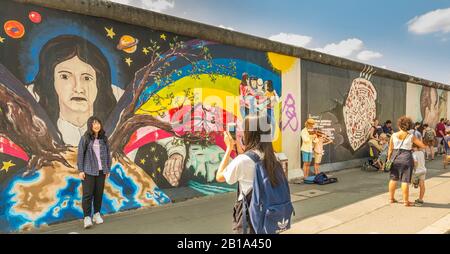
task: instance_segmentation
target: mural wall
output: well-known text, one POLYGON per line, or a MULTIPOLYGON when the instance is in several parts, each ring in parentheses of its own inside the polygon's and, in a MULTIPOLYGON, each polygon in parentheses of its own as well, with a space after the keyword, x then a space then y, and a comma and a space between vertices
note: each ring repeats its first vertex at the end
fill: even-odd
POLYGON ((450 112, 448 109, 449 105, 448 100, 448 91, 443 90, 429 87, 426 87, 410 83, 407 83, 407 92, 406 113, 412 117, 413 121, 426 123, 434 128, 441 118, 449 119, 450 112))
POLYGON ((289 69, 282 56, 271 53, 253 51, 116 22, 111 20, 80 15, 33 6, 9 2, 2 2, 0 21, 3 26, 0 37, 0 232, 17 231, 52 223, 81 218, 81 184, 76 167, 76 147, 85 130, 88 116, 95 115, 103 119, 113 155, 113 168, 106 182, 102 213, 109 213, 146 206, 161 205, 194 197, 234 191, 235 187, 215 182, 215 173, 224 151, 222 132, 228 122, 241 122, 243 114, 266 113, 274 130, 273 139, 276 150, 281 151, 281 74, 289 69))
POLYGON ((301 65, 302 79, 302 116, 303 122, 310 116, 318 122, 318 127, 334 142, 324 147, 325 153, 321 163, 331 163, 367 157, 368 153, 367 139, 372 120, 376 118, 383 122, 387 120, 393 120, 405 114, 405 105, 406 83, 390 79, 378 77, 372 67, 367 67, 358 72, 302 60, 301 65))

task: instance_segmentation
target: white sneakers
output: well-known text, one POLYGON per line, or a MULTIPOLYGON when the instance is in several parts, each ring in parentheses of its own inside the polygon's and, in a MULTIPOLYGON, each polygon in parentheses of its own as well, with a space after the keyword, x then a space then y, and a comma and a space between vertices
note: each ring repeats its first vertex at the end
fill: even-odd
POLYGON ((93 223, 98 224, 102 224, 104 222, 100 215, 100 213, 95 213, 92 219, 88 216, 84 218, 84 228, 87 229, 93 226, 93 223))
POLYGON ((94 214, 93 218, 93 222, 97 224, 101 224, 103 223, 103 219, 101 218, 100 213, 95 213, 97 214, 94 214))
POLYGON ((84 218, 84 228, 86 229, 92 227, 93 225, 91 218, 88 216, 84 218))

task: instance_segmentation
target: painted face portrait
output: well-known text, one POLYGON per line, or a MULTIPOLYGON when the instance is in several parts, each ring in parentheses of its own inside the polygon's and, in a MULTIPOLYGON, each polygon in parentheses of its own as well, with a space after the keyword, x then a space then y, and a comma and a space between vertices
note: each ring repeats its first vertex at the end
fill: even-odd
POLYGON ((257 81, 257 91, 259 92, 263 92, 264 90, 264 83, 262 79, 260 77, 257 81))
POLYGON ((250 83, 251 88, 254 90, 258 89, 257 88, 257 79, 253 78, 251 78, 250 83))
POLYGON ((351 147, 355 151, 361 147, 366 142, 371 125, 371 124, 376 117, 376 105, 377 93, 373 85, 370 81, 363 78, 355 78, 353 81, 343 108, 343 113, 347 136, 351 147))
POLYGON ((75 57, 60 63, 55 66, 54 77, 54 84, 56 93, 58 97, 58 101, 60 108, 60 116, 64 119, 70 119, 69 114, 81 114, 91 116, 94 112, 94 102, 98 94, 96 72, 92 66, 82 61, 76 56, 75 57))
POLYGON ((117 102, 113 92, 111 81, 111 70, 108 61, 99 48, 87 40, 78 36, 66 35, 61 35, 50 40, 40 49, 39 62, 39 70, 33 82, 27 86, 29 90, 47 113, 51 121, 58 129, 65 143, 73 145, 78 144, 79 137, 84 131, 78 131, 74 128, 83 128, 86 124, 87 120, 90 116, 95 115, 102 119, 107 119, 110 113, 114 108, 117 102), (76 136, 73 132, 79 132, 76 136))

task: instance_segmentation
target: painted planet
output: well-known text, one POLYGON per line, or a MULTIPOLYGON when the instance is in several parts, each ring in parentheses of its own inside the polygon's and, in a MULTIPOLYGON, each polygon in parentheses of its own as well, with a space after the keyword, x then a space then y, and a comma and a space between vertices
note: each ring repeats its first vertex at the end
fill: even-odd
POLYGON ((31 22, 36 23, 40 23, 42 19, 41 15, 39 15, 41 14, 35 11, 31 11, 29 14, 29 18, 31 22))
POLYGON ((122 50, 127 53, 133 53, 136 51, 139 40, 138 39, 133 37, 134 36, 127 35, 123 35, 120 39, 118 45, 117 44, 117 49, 122 50))
POLYGON ((5 33, 12 38, 17 39, 22 38, 25 33, 25 29, 23 25, 23 24, 18 21, 14 20, 10 20, 6 22, 5 21, 4 27, 5 33))

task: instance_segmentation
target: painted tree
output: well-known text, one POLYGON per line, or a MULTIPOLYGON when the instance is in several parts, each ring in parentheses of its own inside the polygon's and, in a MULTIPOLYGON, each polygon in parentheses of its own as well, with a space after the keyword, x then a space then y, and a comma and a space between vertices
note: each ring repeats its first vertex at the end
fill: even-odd
MULTIPOLYGON (((204 133, 187 132, 181 135, 175 132, 170 123, 162 121, 153 114, 164 116, 168 109, 167 105, 172 105, 173 101, 175 97, 173 93, 169 93, 165 98, 157 94, 158 89, 154 89, 147 97, 152 99, 156 105, 161 105, 157 109, 146 114, 135 114, 138 107, 142 105, 142 96, 146 88, 154 83, 159 88, 167 86, 173 83, 175 77, 183 75, 181 70, 172 68, 171 62, 175 60, 184 61, 192 67, 188 71, 188 75, 194 79, 199 79, 199 74, 207 74, 213 83, 219 75, 234 76, 236 68, 232 60, 228 66, 222 65, 213 65, 212 58, 209 49, 200 42, 200 45, 187 45, 182 41, 177 41, 176 36, 169 45, 170 49, 162 55, 159 51, 160 47, 156 42, 152 41, 149 49, 151 53, 150 62, 145 66, 136 72, 133 82, 132 81, 133 94, 131 103, 123 110, 117 125, 111 136, 111 149, 113 153, 113 157, 117 159, 124 158, 123 148, 127 143, 133 133, 141 127, 150 126, 157 127, 170 133, 180 139, 173 141, 194 142, 199 142, 205 144, 209 143, 209 137, 204 133), (163 105, 161 101, 167 101, 163 105)), ((198 99, 191 89, 185 89, 183 101, 176 103, 181 106, 188 100, 193 107, 198 99)))
MULTIPOLYGON (((132 134, 141 127, 153 126, 168 132, 178 138, 173 142, 193 142, 205 145, 210 144, 210 138, 207 133, 186 132, 182 134, 176 133, 170 123, 162 121, 160 117, 155 117, 154 115, 162 116, 168 109, 166 105, 171 104, 174 97, 172 92, 163 98, 156 93, 157 89, 149 94, 143 94, 150 85, 155 84, 159 88, 170 85, 178 77, 182 75, 181 70, 172 67, 172 61, 183 61, 191 66, 187 75, 198 80, 200 74, 207 74, 213 83, 218 75, 235 76, 235 63, 231 60, 228 65, 214 65, 208 47, 204 46, 203 41, 197 41, 188 45, 175 37, 169 45, 171 49, 161 53, 160 46, 152 40, 149 49, 151 53, 149 63, 137 71, 132 82, 128 87, 126 92, 132 93, 132 100, 122 111, 109 140, 113 158, 125 166, 135 164, 126 157, 123 151, 132 134), (146 112, 149 114, 136 114, 137 109, 148 99, 153 99, 156 105, 163 100, 169 100, 168 104, 162 106, 154 112, 146 112)), ((73 147, 65 145, 46 123, 43 116, 35 112, 39 105, 32 100, 23 98, 17 94, 16 90, 25 89, 16 84, 15 89, 9 89, 5 84, 0 84, 0 135, 11 140, 24 149, 31 158, 28 163, 26 173, 38 170, 44 166, 51 166, 53 162, 57 161, 68 167, 75 167, 65 159, 67 153, 74 152, 73 147)), ((183 105, 188 99, 193 104, 196 100, 196 95, 190 90, 186 88, 184 100, 178 104, 183 105)))

